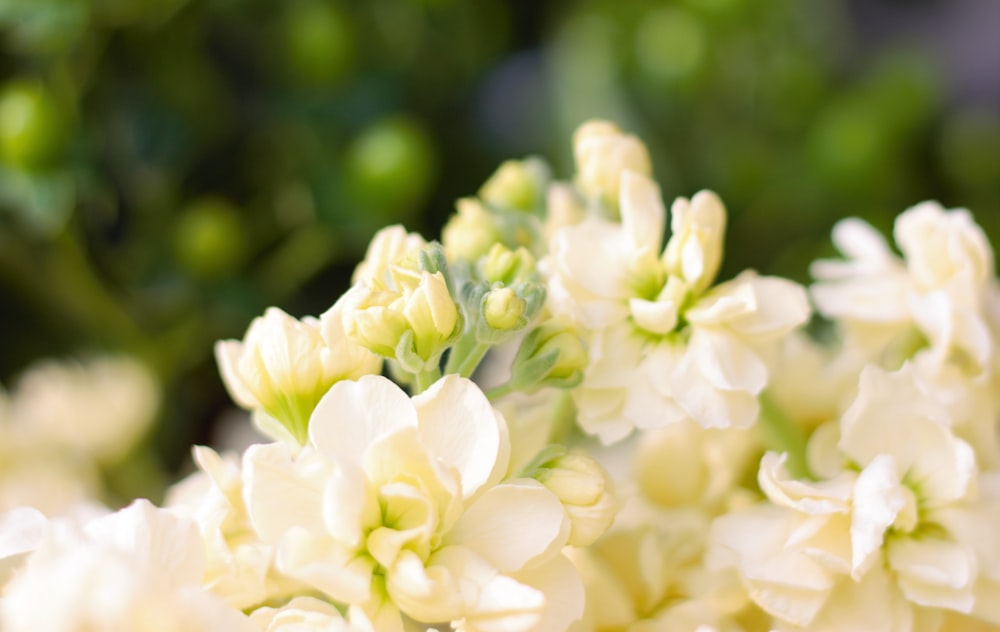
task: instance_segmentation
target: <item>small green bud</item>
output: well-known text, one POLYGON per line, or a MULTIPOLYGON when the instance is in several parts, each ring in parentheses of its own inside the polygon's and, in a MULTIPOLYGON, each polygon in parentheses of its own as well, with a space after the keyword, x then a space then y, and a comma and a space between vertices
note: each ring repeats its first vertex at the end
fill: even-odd
POLYGON ((511 385, 514 390, 532 392, 547 386, 570 388, 577 385, 582 380, 584 371, 588 363, 588 357, 582 340, 570 328, 553 321, 549 321, 528 334, 518 351, 513 364, 512 371, 511 385))
POLYGON ((461 260, 474 261, 488 251, 493 244, 504 241, 496 218, 478 199, 464 198, 456 201, 457 213, 452 216, 442 230, 442 241, 449 260, 461 260))
POLYGON ((499 243, 494 243, 487 254, 481 261, 481 272, 484 279, 491 283, 500 283, 509 286, 522 281, 527 281, 537 276, 536 271, 537 263, 535 258, 525 247, 520 247, 515 250, 511 250, 499 243))
POLYGON ((544 162, 536 158, 530 158, 523 161, 508 161, 503 163, 479 190, 479 197, 488 204, 502 209, 527 212, 531 212, 542 206, 545 187, 550 177, 549 169, 544 162))
POLYGON ((526 325, 525 314, 527 304, 525 300, 519 297, 513 289, 508 287, 502 287, 488 292, 483 298, 482 311, 484 320, 492 329, 507 331, 519 329, 526 325))

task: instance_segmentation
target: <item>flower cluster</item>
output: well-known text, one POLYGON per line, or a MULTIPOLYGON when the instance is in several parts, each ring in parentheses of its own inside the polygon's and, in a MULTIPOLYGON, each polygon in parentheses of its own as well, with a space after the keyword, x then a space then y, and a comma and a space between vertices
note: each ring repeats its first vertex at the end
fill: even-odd
MULTIPOLYGON (((142 500, 114 513, 94 505, 54 514, 22 506, 0 516, 0 627, 6 630, 217 630, 379 632, 535 632, 1000 629, 1000 439, 996 430, 1000 405, 1000 296, 989 242, 967 212, 924 202, 898 216, 895 253, 873 228, 854 218, 836 225, 833 240, 846 258, 815 262, 812 288, 750 270, 719 280, 727 218, 723 202, 708 190, 664 204, 644 143, 605 121, 583 124, 574 138, 575 178, 559 182, 537 157, 503 164, 475 196, 460 200, 438 243, 394 225, 376 234, 346 293, 319 317, 296 318, 273 306, 251 324, 243 340, 219 341, 216 354, 225 386, 267 439, 236 454, 195 447, 196 472, 172 487, 162 509, 142 500)), ((104 435, 74 427, 72 432, 105 446, 104 435)))

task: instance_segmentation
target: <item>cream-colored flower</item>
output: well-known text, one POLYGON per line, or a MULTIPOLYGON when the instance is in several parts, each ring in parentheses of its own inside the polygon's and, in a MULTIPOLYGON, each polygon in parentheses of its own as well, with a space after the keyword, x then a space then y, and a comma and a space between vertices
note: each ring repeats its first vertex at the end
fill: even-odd
POLYGON ((854 626, 867 629, 874 621, 911 620, 918 607, 952 610, 1000 621, 1000 613, 985 596, 1000 588, 1000 551, 984 533, 1000 519, 1000 493, 976 494, 982 483, 971 447, 952 433, 948 410, 918 379, 909 365, 892 374, 870 365, 862 373, 856 399, 841 418, 838 448, 844 460, 852 466, 834 477, 816 482, 791 479, 784 468, 782 456, 769 452, 762 461, 758 479, 771 504, 723 516, 713 524, 713 565, 737 567, 753 598, 763 608, 783 621, 822 630, 837 629, 831 621, 844 621, 845 595, 867 604, 868 612, 858 611, 854 626), (884 599, 861 599, 858 586, 883 586, 884 599))
POLYGON ((205 446, 195 446, 193 456, 199 470, 168 490, 165 506, 176 514, 189 517, 197 523, 204 542, 205 556, 204 586, 236 609, 244 609, 284 597, 302 589, 301 585, 277 573, 274 568, 274 547, 261 541, 252 529, 242 496, 242 474, 239 461, 232 457, 223 457, 205 446))
POLYGON ((155 632, 169 630, 253 632, 257 629, 241 612, 230 608, 201 586, 203 563, 201 539, 194 524, 155 507, 144 501, 138 501, 124 510, 88 521, 81 525, 65 522, 52 525, 48 533, 27 560, 21 572, 8 583, 0 603, 0 622, 6 632, 85 632, 91 630, 126 630, 137 632, 155 632))
POLYGON ((347 620, 333 605, 312 597, 297 597, 279 608, 267 607, 256 609, 250 616, 250 620, 258 626, 262 632, 376 632, 371 623, 363 613, 357 609, 352 609, 347 620))
POLYGON ((123 356, 107 356, 89 359, 78 363, 47 361, 34 365, 21 375, 11 396, 7 415, 10 423, 22 437, 32 437, 38 442, 59 446, 67 452, 85 455, 105 463, 117 461, 124 457, 152 424, 159 408, 159 387, 151 370, 137 360, 123 356))
POLYGON ((706 568, 702 560, 708 526, 708 515, 696 510, 665 511, 646 506, 640 501, 632 501, 623 511, 613 529, 589 548, 572 550, 572 558, 584 579, 588 596, 582 622, 572 628, 572 632, 600 632, 611 630, 634 632, 685 632, 697 629, 700 624, 728 632, 742 630, 741 622, 757 622, 762 619, 739 584, 739 577, 732 571, 713 571, 706 568))
POLYGON ((382 229, 373 237, 368 247, 365 258, 355 269, 352 279, 352 283, 358 283, 362 281, 389 283, 391 275, 391 266, 415 252, 425 247, 427 243, 418 233, 408 233, 401 225, 394 225, 382 229))
POLYGON ((804 290, 789 281, 747 273, 710 289, 720 262, 725 213, 720 201, 713 193, 701 192, 690 201, 681 199, 674 203, 673 234, 661 253, 665 212, 656 183, 643 175, 626 170, 621 176, 621 224, 594 217, 555 233, 545 266, 549 280, 549 308, 557 315, 577 323, 586 332, 590 361, 581 385, 572 392, 580 411, 580 426, 606 443, 620 440, 634 428, 655 428, 689 418, 707 427, 750 426, 760 411, 757 397, 767 383, 768 369, 755 347, 780 338, 809 318, 809 306, 804 290))
POLYGON ((251 448, 244 456, 244 497, 252 525, 262 540, 277 545, 277 569, 341 602, 361 606, 379 630, 401 630, 400 612, 421 622, 451 621, 464 630, 563 630, 582 603, 572 598, 573 576, 560 569, 559 551, 570 529, 560 499, 534 480, 516 479, 499 483, 506 470, 509 448, 505 424, 476 386, 461 377, 447 376, 412 400, 386 378, 371 376, 335 385, 316 408, 310 423, 310 442, 299 452, 282 443, 251 448), (569 617, 562 627, 541 627, 548 616, 569 617), (548 590, 569 591, 566 602, 549 599, 548 590))
POLYGON ((895 220, 894 238, 903 254, 902 259, 893 254, 883 238, 872 227, 857 219, 842 220, 834 229, 833 242, 846 257, 846 261, 823 260, 813 263, 812 272, 817 282, 811 289, 818 310, 827 317, 840 321, 875 360, 888 354, 896 363, 911 357, 922 341, 914 340, 916 331, 925 339, 929 351, 937 361, 956 360, 979 372, 987 367, 994 345, 985 314, 987 295, 996 286, 993 274, 993 253, 985 236, 965 209, 945 210, 935 202, 925 202, 906 211, 895 220))
POLYGON ((298 442, 305 442, 309 416, 318 401, 333 384, 341 380, 352 379, 381 371, 381 359, 349 338, 343 329, 342 314, 344 303, 341 299, 318 319, 307 317, 299 321, 276 307, 268 308, 263 316, 254 320, 242 341, 228 340, 217 342, 215 349, 216 358, 226 387, 236 403, 248 409, 259 409, 283 424, 298 442))
POLYGON ((586 196, 600 201, 612 208, 618 203, 622 174, 629 171, 649 176, 652 170, 648 151, 642 141, 632 135, 625 134, 613 123, 595 120, 585 123, 577 129, 574 135, 574 152, 577 173, 576 183, 586 196))

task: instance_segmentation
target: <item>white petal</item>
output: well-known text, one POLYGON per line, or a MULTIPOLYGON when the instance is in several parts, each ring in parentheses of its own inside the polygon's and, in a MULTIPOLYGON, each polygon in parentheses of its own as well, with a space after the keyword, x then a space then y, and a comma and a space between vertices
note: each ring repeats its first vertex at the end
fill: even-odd
POLYGON ((755 310, 733 317, 727 321, 727 325, 744 336, 756 338, 772 338, 786 334, 807 321, 812 313, 806 292, 800 285, 777 277, 760 277, 750 271, 742 274, 729 283, 749 285, 755 295, 755 310))
POLYGON ((859 580, 878 558, 887 531, 896 519, 897 515, 906 505, 906 493, 903 489, 894 459, 889 455, 884 454, 876 457, 859 475, 855 487, 851 529, 852 551, 852 578, 859 580))
POLYGON ((756 395, 766 386, 768 374, 766 366, 748 346, 736 337, 730 334, 702 329, 695 327, 692 332, 686 356, 692 359, 704 379, 716 388, 731 391, 741 391, 756 395))
POLYGON ((632 297, 629 301, 629 309, 636 325, 645 330, 657 334, 666 334, 675 328, 678 318, 678 306, 670 301, 650 301, 632 297))
POLYGON ((291 526, 301 526, 316 534, 325 532, 323 517, 323 497, 326 474, 321 472, 314 476, 304 476, 298 471, 286 444, 277 443, 251 446, 244 455, 243 464, 244 479, 243 498, 250 521, 259 537, 266 542, 276 542, 291 526))
POLYGON ((856 259, 876 261, 883 261, 895 258, 890 249, 883 235, 866 222, 857 218, 847 218, 838 222, 834 227, 832 235, 832 241, 840 252, 850 259, 856 259))
POLYGON ((344 381, 334 384, 317 405, 310 420, 309 433, 311 441, 322 453, 339 455, 360 463, 369 445, 384 436, 406 427, 417 427, 417 416, 409 397, 396 385, 385 377, 370 374, 357 381, 344 381))
POLYGON ((896 572, 900 587, 909 600, 920 605, 957 610, 963 612, 969 612, 974 604, 973 585, 976 575, 976 564, 968 549, 957 543, 938 539, 923 539, 902 538, 891 541, 887 553, 889 567, 896 572))
POLYGON ((39 511, 30 507, 17 507, 0 515, 0 561, 10 557, 34 550, 41 541, 48 528, 49 520, 39 511))
POLYGON ((845 513, 849 512, 855 476, 847 472, 833 480, 817 482, 791 480, 784 466, 788 454, 783 453, 767 452, 762 459, 758 474, 758 481, 762 490, 773 503, 804 513, 815 515, 838 513, 845 513))
POLYGON ((583 613, 585 599, 584 586, 579 574, 573 565, 564 555, 558 555, 547 563, 513 575, 518 581, 542 592, 545 598, 545 604, 539 621, 531 628, 531 632, 544 632, 569 629, 571 623, 579 619, 583 613))
POLYGON ((96 540, 107 543, 128 554, 131 562, 146 572, 153 573, 168 586, 177 587, 187 583, 201 583, 205 562, 204 543, 195 523, 191 520, 155 506, 147 500, 140 498, 127 507, 111 514, 94 519, 85 525, 85 531, 96 540))
POLYGON ((665 225, 666 214, 659 188, 655 182, 647 176, 633 171, 625 170, 621 177, 620 206, 622 226, 636 248, 645 250, 659 256, 665 225))
POLYGON ((224 385, 235 403, 244 408, 251 409, 259 405, 256 398, 243 382, 237 371, 237 366, 243 354, 243 343, 236 340, 225 340, 216 342, 214 349, 216 359, 224 385))
POLYGON ((502 572, 517 571, 537 558, 550 557, 552 552, 565 545, 569 527, 562 505, 554 494, 535 480, 519 479, 501 484, 486 491, 465 512, 447 536, 447 543, 465 546, 480 555, 502 572))
POLYGON ((419 429, 423 443, 431 453, 443 463, 458 470, 461 476, 462 495, 466 499, 472 495, 498 472, 502 474, 506 469, 509 452, 509 443, 504 422, 495 412, 484 394, 472 381, 455 375, 447 375, 413 400, 419 420, 419 429))
POLYGON ((328 537, 311 535, 301 528, 293 528, 284 534, 276 555, 275 565, 280 572, 309 585, 340 601, 350 603, 364 603, 370 599, 372 578, 375 565, 370 557, 358 554, 356 550, 342 546, 328 537))

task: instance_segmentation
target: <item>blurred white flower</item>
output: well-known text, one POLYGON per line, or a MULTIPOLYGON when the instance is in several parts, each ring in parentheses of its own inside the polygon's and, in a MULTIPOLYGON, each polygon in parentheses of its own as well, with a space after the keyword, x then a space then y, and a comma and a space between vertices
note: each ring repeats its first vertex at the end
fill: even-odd
POLYGON ((883 237, 860 219, 841 220, 834 229, 833 241, 848 260, 819 260, 812 265, 812 274, 818 280, 810 290, 818 309, 823 315, 843 323, 850 335, 876 359, 889 353, 896 362, 910 358, 921 342, 912 342, 914 330, 924 337, 929 351, 938 363, 954 359, 978 372, 988 367, 994 344, 985 312, 988 295, 995 287, 993 253, 984 234, 965 209, 946 210, 935 202, 924 202, 897 216, 894 232, 895 240, 903 254, 902 260, 891 252, 883 237))
POLYGON ((7 585, 0 601, 0 622, 6 632, 86 632, 92 630, 127 630, 131 632, 156 632, 168 630, 252 632, 257 629, 241 612, 230 608, 202 587, 203 556, 201 539, 195 524, 138 500, 126 509, 79 524, 66 521, 53 523, 44 538, 28 558, 23 568, 7 585))
POLYGON ((90 456, 103 463, 112 463, 124 457, 150 427, 158 411, 160 397, 158 384, 150 369, 135 359, 123 356, 104 356, 78 362, 44 361, 29 368, 19 379, 11 396, 8 409, 9 421, 16 432, 59 446, 71 452, 90 456))

